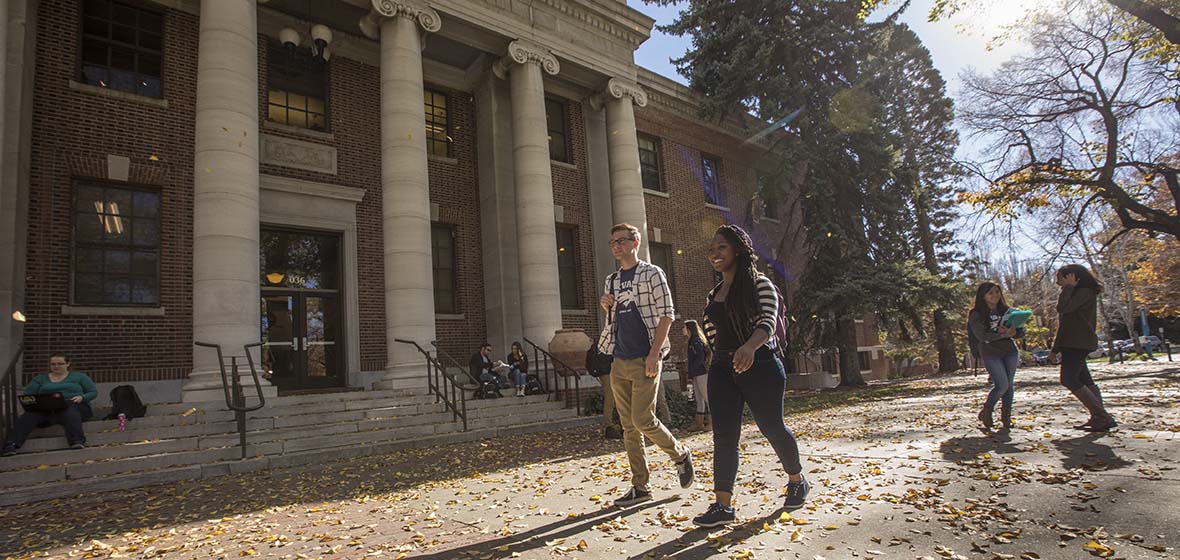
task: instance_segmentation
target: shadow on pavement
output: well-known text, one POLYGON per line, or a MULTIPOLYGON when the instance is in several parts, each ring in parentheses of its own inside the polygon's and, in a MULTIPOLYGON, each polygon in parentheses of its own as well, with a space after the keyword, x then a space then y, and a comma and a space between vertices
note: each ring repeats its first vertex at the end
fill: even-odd
POLYGON ((1013 438, 1008 430, 1000 430, 976 436, 963 436, 945 440, 940 446, 940 451, 945 460, 956 461, 972 460, 982 453, 1011 454, 1019 453, 1025 451, 1011 443, 1013 438))
POLYGON ((1062 465, 1067 468, 1081 468, 1091 471, 1099 471, 1117 469, 1132 465, 1132 463, 1118 456, 1112 447, 1098 441, 1107 435, 1102 433, 1092 433, 1073 438, 1061 440, 1054 440, 1052 443, 1062 455, 1062 465))
MULTIPOLYGON (((589 513, 582 514, 506 537, 476 543, 463 547, 417 556, 406 556, 416 560, 451 560, 473 554, 478 555, 495 550, 497 556, 502 557, 547 547, 546 542, 561 538, 567 538, 590 529, 604 521, 618 517, 628 517, 646 509, 663 505, 679 500, 681 496, 673 495, 661 500, 648 502, 627 508, 608 508, 589 513)), ((574 546, 576 542, 572 543, 562 543, 568 546, 574 546)))
MULTIPOLYGON (((717 531, 717 528, 697 528, 673 540, 642 553, 630 556, 629 560, 672 558, 679 560, 703 560, 720 553, 712 540, 708 538, 712 531, 717 531)), ((739 525, 731 526, 728 531, 717 535, 716 541, 720 543, 734 543, 744 541, 756 535, 761 534, 764 524, 774 525, 780 516, 781 508, 767 516, 753 519, 739 525)))

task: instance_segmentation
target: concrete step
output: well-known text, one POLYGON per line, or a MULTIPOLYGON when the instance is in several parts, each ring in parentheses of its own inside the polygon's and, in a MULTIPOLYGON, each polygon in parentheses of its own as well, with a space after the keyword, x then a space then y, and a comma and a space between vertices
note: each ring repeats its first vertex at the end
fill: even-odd
MULTIPOLYGON (((40 477, 22 480, 20 486, 14 484, 0 488, 0 507, 92 493, 171 483, 183 480, 205 478, 250 471, 336 461, 356 457, 392 452, 400 449, 440 445, 547 430, 555 431, 596 424, 601 420, 596 416, 590 416, 476 429, 465 432, 455 430, 416 436, 404 432, 402 438, 366 445, 334 440, 340 445, 302 450, 290 449, 281 454, 270 453, 279 443, 266 444, 250 451, 251 457, 245 460, 232 460, 241 454, 237 448, 218 449, 216 455, 207 450, 195 452, 205 458, 204 464, 179 462, 175 459, 149 457, 141 459, 137 466, 144 469, 159 465, 155 470, 118 474, 124 466, 75 468, 71 477, 66 467, 36 470, 40 477)), ((555 414, 571 411, 554 411, 555 414)))
MULTIPOLYGON (((100 477, 124 473, 149 471, 169 467, 183 466, 231 460, 240 457, 240 450, 236 448, 221 448, 171 452, 101 461, 77 463, 7 472, 0 479, 0 487, 24 487, 64 480, 100 477)), ((268 455, 282 453, 282 443, 266 443, 248 446, 248 452, 254 455, 268 455)))

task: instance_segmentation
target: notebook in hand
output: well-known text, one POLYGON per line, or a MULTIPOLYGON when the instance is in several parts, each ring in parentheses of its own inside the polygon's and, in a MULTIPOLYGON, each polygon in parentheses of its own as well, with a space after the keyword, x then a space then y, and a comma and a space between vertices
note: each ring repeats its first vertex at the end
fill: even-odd
POLYGON ((1002 318, 1001 323, 1005 326, 1015 328, 1019 328, 1029 321, 1033 315, 1032 311, 1012 308, 1009 308, 1002 318))
POLYGON ((23 395, 17 397, 26 412, 49 413, 60 411, 67 408, 68 404, 61 393, 43 393, 45 394, 23 395))

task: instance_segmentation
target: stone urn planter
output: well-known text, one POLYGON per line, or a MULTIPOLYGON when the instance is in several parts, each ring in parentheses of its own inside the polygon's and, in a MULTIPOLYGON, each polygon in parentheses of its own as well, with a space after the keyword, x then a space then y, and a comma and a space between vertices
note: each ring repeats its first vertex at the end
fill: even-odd
POLYGON ((577 370, 585 370, 585 354, 592 344, 591 340, 581 329, 562 329, 557 331, 549 343, 549 352, 555 357, 566 365, 577 370))

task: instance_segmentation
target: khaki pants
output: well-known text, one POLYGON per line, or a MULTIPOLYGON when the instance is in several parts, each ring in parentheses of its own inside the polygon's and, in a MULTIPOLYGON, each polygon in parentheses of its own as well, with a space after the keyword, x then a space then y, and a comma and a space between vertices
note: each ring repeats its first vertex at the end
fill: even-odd
POLYGON ((624 445, 629 459, 633 487, 647 492, 650 474, 643 440, 645 436, 674 460, 679 460, 687 454, 687 450, 655 416, 657 393, 660 386, 658 378, 650 378, 645 375, 645 358, 626 360, 614 358, 611 371, 611 387, 624 431, 624 445))
POLYGON ((598 378, 603 387, 603 425, 610 426, 615 424, 613 420, 613 414, 616 408, 611 385, 611 377, 609 374, 598 378))

